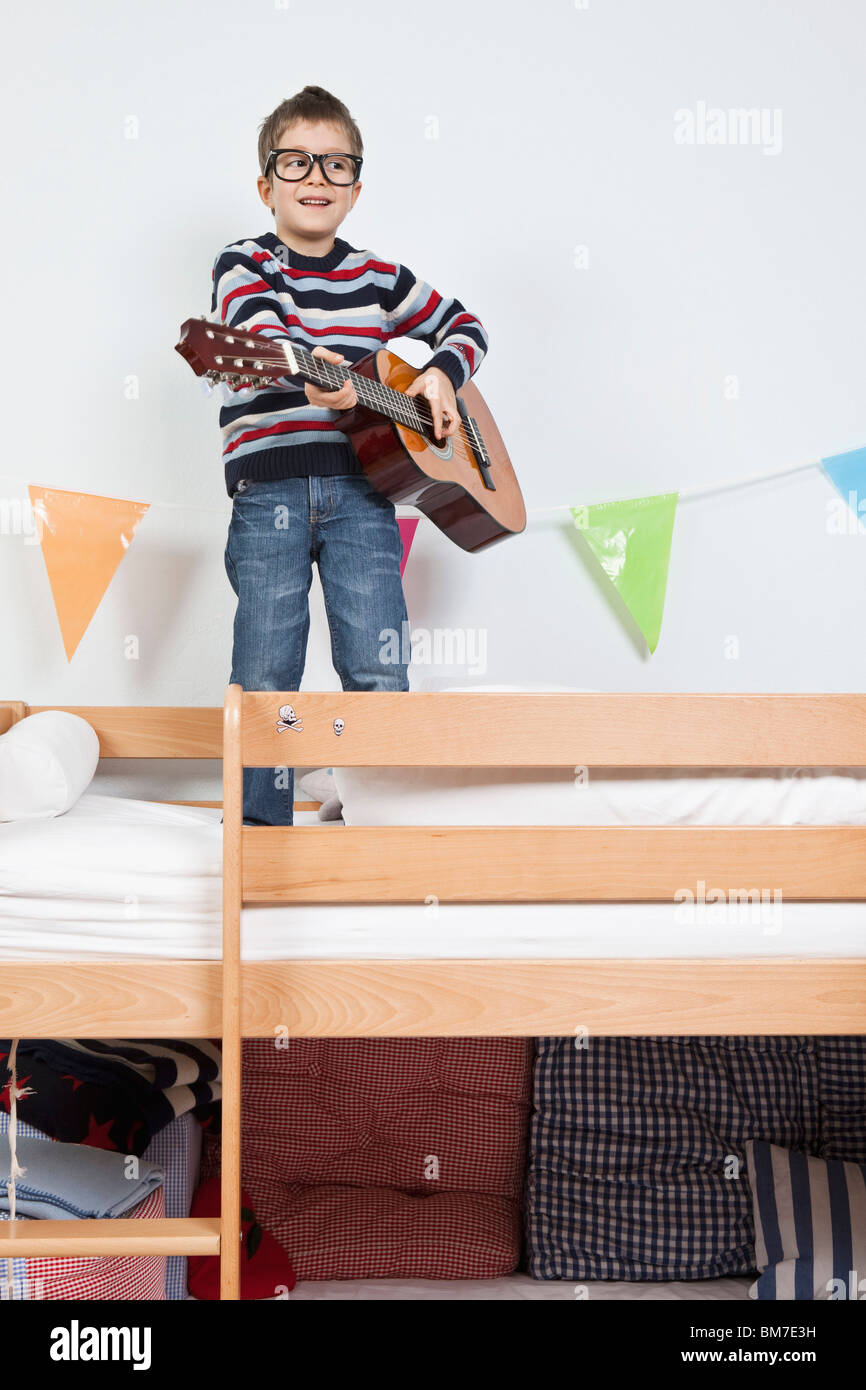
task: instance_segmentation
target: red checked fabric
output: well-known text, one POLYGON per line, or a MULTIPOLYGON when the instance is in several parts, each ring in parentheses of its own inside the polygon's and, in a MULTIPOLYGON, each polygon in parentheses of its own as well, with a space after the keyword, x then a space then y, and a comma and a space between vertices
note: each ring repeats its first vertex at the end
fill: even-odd
MULTIPOLYGON (((531 1039, 491 1038, 319 1039, 243 1041, 242 1174, 259 1221, 284 1247, 300 1280, 370 1278, 490 1278, 513 1272, 520 1258, 522 1192, 534 1046, 531 1039)), ((217 1169, 215 1149, 203 1160, 203 1177, 217 1169)))
MULTIPOLYGON (((17 1272, 23 1268, 24 1298, 45 1300, 166 1300, 166 1256, 100 1256, 96 1257, 58 1257, 32 1258, 14 1261, 17 1272)), ((144 1219, 165 1217, 164 1187, 160 1185, 137 1205, 125 1214, 123 1219, 144 1219)), ((16 1290, 16 1298, 22 1295, 16 1290)))

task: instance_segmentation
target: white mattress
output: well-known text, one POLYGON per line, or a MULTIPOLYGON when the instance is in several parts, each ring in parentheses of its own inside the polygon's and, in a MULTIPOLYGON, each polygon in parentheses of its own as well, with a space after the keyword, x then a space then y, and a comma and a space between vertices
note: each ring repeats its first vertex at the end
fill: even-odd
MULTIPOLYGON (((246 960, 445 958, 482 958, 861 957, 866 956, 866 902, 731 906, 722 922, 715 907, 689 909, 672 903, 480 904, 291 905, 252 904, 242 911, 242 955, 246 960)), ((0 959, 217 959, 221 953, 221 813, 219 809, 182 807, 87 794, 64 816, 38 822, 0 824, 0 959)), ((339 838, 341 822, 319 822, 314 812, 298 812, 295 819, 339 838)))
POLYGON ((580 1284, 568 1280, 537 1281, 524 1274, 516 1274, 504 1278, 485 1280, 380 1280, 310 1281, 299 1283, 289 1296, 292 1301, 367 1301, 390 1300, 423 1301, 446 1300, 519 1301, 566 1300, 573 1303, 584 1298, 590 1303, 601 1301, 739 1301, 748 1300, 753 1277, 734 1277, 685 1282, 656 1282, 592 1281, 580 1284))

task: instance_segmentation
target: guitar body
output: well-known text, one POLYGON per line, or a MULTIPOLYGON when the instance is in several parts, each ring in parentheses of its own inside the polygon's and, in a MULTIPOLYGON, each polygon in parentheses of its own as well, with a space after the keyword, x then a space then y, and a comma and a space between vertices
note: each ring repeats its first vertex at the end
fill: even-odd
MULTIPOLYGON (((359 405, 339 418, 339 429, 347 434, 371 486, 395 502, 417 507, 460 548, 473 553, 525 529, 526 511, 515 473, 496 424, 477 387, 469 380, 456 395, 463 400, 484 442, 495 490, 488 489, 462 429, 437 445, 407 426, 359 405)), ((404 393, 424 368, 416 369, 383 347, 352 366, 352 375, 361 375, 404 393)))

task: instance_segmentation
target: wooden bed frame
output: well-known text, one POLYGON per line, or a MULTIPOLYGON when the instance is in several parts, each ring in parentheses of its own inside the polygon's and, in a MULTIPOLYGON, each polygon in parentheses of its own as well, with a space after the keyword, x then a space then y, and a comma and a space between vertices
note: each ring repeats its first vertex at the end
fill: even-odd
MULTIPOLYGON (((230 684, 223 708, 68 706, 97 730, 102 758, 223 758, 223 960, 0 963, 0 1037, 221 1037, 223 1050, 222 1205, 220 1218, 7 1223, 0 1236, 0 1255, 221 1254, 221 1298, 239 1298, 241 1039, 286 1033, 294 1037, 571 1035, 578 1024, 600 1035, 835 1034, 866 1032, 866 942, 862 958, 324 960, 240 962, 240 914, 245 903, 287 903, 482 902, 671 901, 676 890, 758 884, 780 892, 784 900, 866 900, 866 827, 579 827, 346 827, 326 833, 312 826, 243 827, 243 766, 317 766, 772 767, 866 766, 866 694, 824 694, 247 692, 230 684), (303 732, 278 730, 278 710, 290 703, 303 722, 303 732)), ((0 703, 0 734, 18 719, 47 707, 0 703)))

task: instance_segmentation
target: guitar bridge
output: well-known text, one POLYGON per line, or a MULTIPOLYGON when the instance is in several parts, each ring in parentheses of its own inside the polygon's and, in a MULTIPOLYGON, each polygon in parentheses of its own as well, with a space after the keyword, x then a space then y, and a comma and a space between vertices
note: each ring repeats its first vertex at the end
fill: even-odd
POLYGON ((458 393, 456 399, 459 413, 464 423, 467 437, 480 472, 482 481, 486 489, 496 491, 496 486, 490 473, 491 465, 481 435, 474 418, 469 415, 467 406, 458 393))

